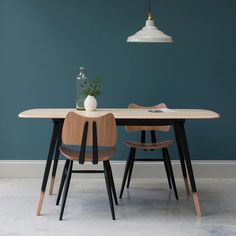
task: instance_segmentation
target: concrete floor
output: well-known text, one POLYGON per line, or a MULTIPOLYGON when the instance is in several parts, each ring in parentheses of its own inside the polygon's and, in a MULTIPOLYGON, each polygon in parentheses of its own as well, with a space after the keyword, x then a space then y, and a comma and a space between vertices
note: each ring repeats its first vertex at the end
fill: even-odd
MULTIPOLYGON (((130 190, 124 192, 124 197, 120 202, 119 206, 115 208, 117 220, 112 222, 107 195, 105 188, 105 184, 103 179, 80 179, 76 178, 72 180, 64 215, 64 220, 60 222, 58 219, 60 207, 55 205, 56 195, 50 196, 46 195, 44 202, 42 213, 40 217, 35 216, 35 209, 41 183, 41 179, 0 179, 0 236, 7 236, 20 235, 27 236, 46 235, 55 236, 79 235, 96 236, 117 235, 126 236, 140 235, 187 236, 231 236, 236 235, 236 179, 198 179, 197 183, 203 215, 202 219, 196 217, 192 199, 191 197, 186 197, 182 180, 177 180, 180 201, 176 201, 172 192, 168 190, 166 180, 158 179, 135 179, 131 184, 130 190)), ((119 191, 121 180, 116 178, 117 193, 119 191)), ((56 191, 58 186, 56 182, 56 191)))

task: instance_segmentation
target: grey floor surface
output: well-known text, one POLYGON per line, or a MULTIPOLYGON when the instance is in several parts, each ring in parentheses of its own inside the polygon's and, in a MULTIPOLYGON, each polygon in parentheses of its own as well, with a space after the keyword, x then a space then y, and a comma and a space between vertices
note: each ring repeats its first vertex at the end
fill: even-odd
MULTIPOLYGON (((64 216, 64 220, 60 222, 58 219, 60 207, 55 205, 56 195, 50 196, 46 193, 41 217, 35 216, 35 209, 41 183, 41 179, 0 179, 0 236, 7 236, 20 235, 27 236, 29 235, 34 236, 38 235, 47 236, 73 235, 100 236, 112 235, 113 236, 154 235, 169 236, 167 235, 196 236, 231 236, 236 235, 236 179, 198 179, 197 182, 203 215, 201 218, 196 217, 192 199, 192 197, 187 197, 185 194, 182 180, 177 180, 177 185, 179 193, 179 201, 175 200, 173 192, 169 190, 165 179, 134 179, 129 190, 125 190, 123 199, 119 201, 119 206, 115 208, 117 220, 112 222, 106 193, 105 184, 103 179, 80 179, 76 178, 72 180, 64 216)), ((121 180, 116 178, 117 193, 119 191, 121 180)), ((57 190, 58 184, 57 182, 55 188, 57 190)))

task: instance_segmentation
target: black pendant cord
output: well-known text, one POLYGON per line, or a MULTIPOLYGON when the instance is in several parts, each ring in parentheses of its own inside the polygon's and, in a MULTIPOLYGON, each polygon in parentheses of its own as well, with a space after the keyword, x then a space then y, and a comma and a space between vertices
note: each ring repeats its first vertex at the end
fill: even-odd
POLYGON ((151 0, 149 0, 148 13, 148 20, 153 20, 151 10, 151 0))
POLYGON ((149 0, 149 6, 148 11, 150 14, 151 10, 151 0, 149 0))

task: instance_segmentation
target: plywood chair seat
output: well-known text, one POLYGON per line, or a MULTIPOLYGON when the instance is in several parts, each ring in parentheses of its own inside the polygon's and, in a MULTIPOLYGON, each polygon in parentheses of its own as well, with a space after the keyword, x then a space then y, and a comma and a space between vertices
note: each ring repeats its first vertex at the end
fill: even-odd
MULTIPOLYGON (((61 152, 67 159, 74 161, 78 161, 79 159, 79 155, 80 155, 79 151, 75 150, 63 146, 59 148, 61 152)), ((99 150, 98 153, 98 161, 105 161, 110 160, 115 153, 116 149, 115 147, 113 147, 103 150, 99 150)), ((85 155, 85 162, 92 161, 93 159, 93 152, 86 152, 85 155)))
POLYGON ((168 148, 172 143, 173 145, 173 140, 167 140, 162 142, 150 143, 144 143, 132 141, 125 140, 127 141, 124 141, 124 144, 130 148, 135 148, 143 150, 145 149, 146 150, 155 150, 164 148, 168 148))

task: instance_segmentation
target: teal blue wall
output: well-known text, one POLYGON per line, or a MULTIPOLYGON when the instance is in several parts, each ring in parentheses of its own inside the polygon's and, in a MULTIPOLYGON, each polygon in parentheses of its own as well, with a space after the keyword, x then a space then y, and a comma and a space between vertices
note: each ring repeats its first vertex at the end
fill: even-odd
MULTIPOLYGON (((152 6, 157 25, 165 32, 174 37, 174 44, 129 44, 125 42, 127 37, 137 31, 144 23, 146 16, 147 0, 141 0, 33 0, 0 0, 0 143, 0 159, 44 159, 47 153, 52 123, 48 120, 25 120, 17 118, 18 113, 25 109, 45 107, 73 107, 75 103, 75 79, 79 71, 81 64, 87 67, 88 75, 91 79, 97 74, 101 74, 103 78, 103 95, 98 99, 99 107, 126 107, 129 102, 136 102, 144 105, 155 104, 165 101, 171 108, 204 108, 214 110, 221 114, 221 119, 208 121, 188 121, 187 128, 190 149, 193 159, 236 159, 236 129, 234 125, 236 118, 236 58, 236 0, 153 0, 152 6)), ((127 155, 127 149, 121 144, 121 140, 128 137, 122 128, 119 128, 119 150, 115 158, 124 159, 127 155)), ((178 157, 174 146, 171 151, 173 159, 178 157)), ((173 132, 168 136, 173 137, 173 132)))

